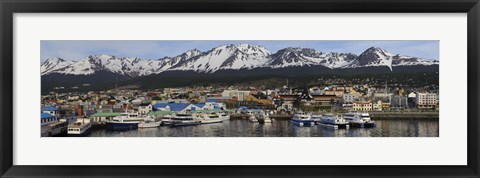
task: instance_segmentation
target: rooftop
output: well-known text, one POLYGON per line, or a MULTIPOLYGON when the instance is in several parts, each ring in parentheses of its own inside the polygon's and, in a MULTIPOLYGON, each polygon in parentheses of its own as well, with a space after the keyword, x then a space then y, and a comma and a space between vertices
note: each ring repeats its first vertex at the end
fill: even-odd
POLYGON ((49 107, 44 107, 40 109, 43 111, 58 111, 58 109, 52 106, 47 106, 49 107))

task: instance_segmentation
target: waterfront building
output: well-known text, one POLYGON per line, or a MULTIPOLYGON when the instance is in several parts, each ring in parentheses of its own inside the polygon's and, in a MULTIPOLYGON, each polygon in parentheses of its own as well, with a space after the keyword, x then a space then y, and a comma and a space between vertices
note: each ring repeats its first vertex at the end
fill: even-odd
POLYGON ((382 109, 382 102, 383 101, 379 100, 376 102, 372 103, 372 109, 375 111, 381 111, 382 109))
POLYGON ((378 101, 372 103, 372 110, 376 111, 389 110, 390 110, 391 104, 389 102, 380 100, 376 100, 378 101))
POLYGON ((355 101, 354 103, 353 101, 353 105, 352 109, 355 111, 371 111, 373 108, 372 102, 368 101, 355 101))
POLYGON ((390 103, 391 101, 391 107, 394 108, 399 108, 397 109, 403 108, 407 108, 408 106, 408 100, 407 96, 403 96, 397 95, 396 96, 392 96, 390 103))
POLYGON ((59 121, 57 120, 59 119, 55 116, 49 113, 41 113, 41 125, 47 125, 51 123, 59 121))
POLYGON ((96 113, 91 116, 91 118, 92 122, 97 123, 101 123, 105 122, 109 120, 112 120, 114 116, 115 117, 121 115, 121 113, 119 112, 112 112, 110 113, 96 113))
POLYGON ((418 109, 434 109, 438 108, 438 104, 439 104, 438 98, 439 98, 437 93, 417 93, 416 101, 416 105, 418 109))
POLYGON ((49 107, 45 107, 41 108, 41 112, 43 113, 47 113, 52 115, 56 117, 58 117, 59 113, 59 110, 56 108, 52 106, 47 106, 49 107))

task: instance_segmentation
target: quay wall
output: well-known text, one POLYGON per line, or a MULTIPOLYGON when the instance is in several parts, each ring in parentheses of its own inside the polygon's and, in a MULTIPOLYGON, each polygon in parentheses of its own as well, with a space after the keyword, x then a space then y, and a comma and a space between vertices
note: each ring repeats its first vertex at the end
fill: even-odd
MULTIPOLYGON (((427 119, 438 120, 439 118, 439 112, 421 112, 413 111, 415 112, 408 111, 410 112, 404 112, 401 111, 397 112, 369 112, 371 118, 375 120, 384 120, 405 119, 427 119)), ((270 118, 281 120, 290 120, 293 116, 294 115, 276 114, 272 114, 274 115, 269 115, 270 118)), ((240 119, 248 119, 248 115, 246 114, 234 114, 230 116, 231 120, 240 119)), ((335 114, 343 115, 343 113, 337 113, 335 114)), ((319 113, 322 114, 326 114, 324 113, 319 113)))
POLYGON ((369 112, 371 118, 375 120, 384 120, 403 119, 431 119, 435 120, 436 118, 438 121, 439 117, 439 112, 369 112))

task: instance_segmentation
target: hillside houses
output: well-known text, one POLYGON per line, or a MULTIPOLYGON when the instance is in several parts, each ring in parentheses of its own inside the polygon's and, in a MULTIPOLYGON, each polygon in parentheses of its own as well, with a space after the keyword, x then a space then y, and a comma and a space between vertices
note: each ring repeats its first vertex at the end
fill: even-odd
POLYGON ((332 110, 376 111, 403 110, 438 110, 439 102, 439 96, 438 91, 421 88, 411 88, 399 86, 389 86, 381 84, 374 85, 364 84, 349 84, 337 85, 333 84, 315 85, 293 88, 287 84, 277 88, 269 87, 240 87, 236 86, 222 87, 188 87, 159 89, 150 91, 143 91, 135 89, 119 89, 103 91, 92 91, 84 93, 79 92, 65 93, 50 93, 42 96, 42 110, 44 122, 49 122, 52 118, 67 117, 92 117, 96 123, 110 119, 118 114, 126 111, 139 113, 143 115, 154 114, 170 114, 176 112, 187 112, 236 109, 242 106, 255 109, 272 110, 290 112, 295 112, 305 109, 312 111, 317 111, 321 110, 331 112, 332 110))

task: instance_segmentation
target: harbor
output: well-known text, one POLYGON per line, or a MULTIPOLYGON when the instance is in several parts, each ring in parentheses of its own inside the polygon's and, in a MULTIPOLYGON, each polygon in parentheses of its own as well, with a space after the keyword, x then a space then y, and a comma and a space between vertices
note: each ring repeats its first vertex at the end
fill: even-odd
MULTIPOLYGON (((417 118, 411 117, 390 118, 386 117, 394 114, 378 117, 378 119, 370 118, 369 113, 350 112, 341 114, 320 113, 312 114, 299 113, 292 115, 279 114, 271 115, 257 108, 234 114, 230 112, 209 110, 184 113, 160 112, 164 115, 141 115, 127 110, 105 121, 95 122, 93 118, 71 118, 50 124, 46 127, 42 127, 42 136, 102 137, 117 137, 121 136, 134 137, 439 137, 438 116, 435 120, 432 113, 425 113, 429 117, 421 116, 417 118)), ((373 111, 372 114, 380 115, 373 111)))
POLYGON ((232 120, 220 123, 200 125, 188 127, 165 127, 141 129, 126 131, 110 131, 102 129, 92 130, 90 137, 439 137, 439 122, 430 120, 382 120, 376 121, 378 127, 372 128, 361 128, 339 129, 317 125, 310 127, 302 127, 294 125, 289 121, 285 120, 279 120, 269 124, 252 123, 246 120, 232 120))
MULTIPOLYGON (((306 85, 294 87, 289 86, 290 81, 286 79, 283 87, 271 87, 219 86, 167 88, 144 91, 136 88, 116 88, 110 90, 83 92, 79 91, 62 93, 52 92, 42 96, 41 121, 41 137, 115 137, 119 136, 144 137, 270 137, 439 137, 439 96, 437 87, 399 87, 395 84, 389 87, 387 81, 367 78, 370 83, 386 83, 378 86, 343 84, 329 84, 325 87, 311 86, 306 85)), ((342 83, 345 79, 334 79, 324 80, 330 83, 342 83)))

